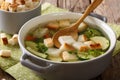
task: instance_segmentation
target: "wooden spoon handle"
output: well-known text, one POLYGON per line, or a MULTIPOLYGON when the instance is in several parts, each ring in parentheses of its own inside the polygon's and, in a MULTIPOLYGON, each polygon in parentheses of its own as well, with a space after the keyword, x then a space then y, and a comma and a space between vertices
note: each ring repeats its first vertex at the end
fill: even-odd
POLYGON ((74 24, 76 27, 77 29, 79 25, 82 21, 83 23, 83 21, 90 13, 91 12, 104 0, 94 0, 94 2, 88 6, 86 10, 85 9, 85 13, 80 17, 82 18, 78 18, 80 19, 74 24))

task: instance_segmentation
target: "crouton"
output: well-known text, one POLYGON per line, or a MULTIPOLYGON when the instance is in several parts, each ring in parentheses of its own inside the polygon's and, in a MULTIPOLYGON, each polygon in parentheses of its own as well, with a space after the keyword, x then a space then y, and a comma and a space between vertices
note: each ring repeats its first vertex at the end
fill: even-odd
POLYGON ((91 44, 95 44, 95 42, 91 41, 86 41, 83 43, 89 46, 91 44))
POLYGON ((52 38, 46 38, 45 40, 44 38, 44 43, 46 47, 53 47, 54 44, 53 43, 52 38))
POLYGON ((53 21, 55 22, 51 22, 46 25, 47 28, 55 30, 59 28, 59 25, 57 21, 53 21))
POLYGON ((83 22, 79 25, 78 30, 80 32, 81 32, 85 30, 88 26, 85 22, 83 22))
POLYGON ((85 36, 87 35, 81 34, 83 35, 79 35, 78 39, 78 43, 79 41, 84 42, 88 40, 89 39, 85 36))
POLYGON ((83 42, 75 42, 74 44, 73 42, 73 47, 82 52, 83 51, 87 51, 89 49, 87 45, 82 43, 83 42))
POLYGON ((78 60, 77 56, 74 54, 70 54, 69 52, 65 51, 64 52, 63 51, 61 55, 64 62, 65 61, 74 61, 78 60))
POLYGON ((0 56, 3 57, 7 58, 11 56, 11 50, 0 50, 0 56))
POLYGON ((26 1, 25 4, 26 8, 28 8, 28 10, 34 8, 34 6, 32 0, 28 0, 30 1, 26 1))
POLYGON ((8 6, 9 8, 10 3, 3 1, 5 2, 2 2, 1 6, 1 10, 9 11, 8 10, 8 6))
POLYGON ((96 43, 94 44, 90 44, 90 49, 102 49, 102 45, 101 47, 100 43, 96 43))
POLYGON ((59 22, 59 26, 63 28, 65 27, 69 27, 70 25, 70 20, 68 19, 64 19, 66 20, 60 20, 59 22))
POLYGON ((59 57, 62 51, 60 49, 54 48, 47 48, 49 49, 45 52, 50 56, 53 57, 59 57))
POLYGON ((25 0, 15 0, 15 4, 16 3, 20 5, 24 5, 25 4, 25 0))
POLYGON ((86 44, 89 48, 90 49, 101 49, 103 47, 98 43, 96 43, 92 41, 87 41, 83 43, 86 44))
POLYGON ((5 1, 4 0, 0 0, 0 6, 1 8, 1 4, 5 1))
POLYGON ((73 36, 60 36, 58 39, 58 41, 62 44, 66 43, 70 45, 76 41, 71 37, 73 36))
POLYGON ((60 50, 65 51, 69 51, 74 50, 76 49, 72 46, 66 43, 65 43, 60 46, 60 50))
POLYGON ((1 33, 0 35, 1 41, 3 45, 7 45, 8 44, 8 40, 6 34, 5 33, 1 33))
POLYGON ((25 5, 18 5, 17 8, 17 12, 21 12, 25 11, 26 8, 25 5))
POLYGON ((14 45, 18 44, 18 34, 14 34, 12 38, 8 40, 8 42, 9 44, 14 45))
POLYGON ((5 0, 5 2, 7 2, 11 4, 14 4, 15 2, 15 0, 5 0))
POLYGON ((19 5, 15 4, 11 4, 11 6, 10 4, 8 8, 10 12, 16 12, 17 10, 17 6, 19 5))

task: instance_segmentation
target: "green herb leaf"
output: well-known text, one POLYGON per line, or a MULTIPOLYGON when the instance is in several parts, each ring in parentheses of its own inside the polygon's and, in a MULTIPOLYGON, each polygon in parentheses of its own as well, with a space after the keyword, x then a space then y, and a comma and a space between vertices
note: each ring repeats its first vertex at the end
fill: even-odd
POLYGON ((91 28, 87 28, 87 29, 84 33, 88 38, 96 36, 102 36, 102 34, 100 33, 101 32, 96 29, 91 28))
POLYGON ((37 47, 38 47, 39 50, 37 50, 43 53, 45 53, 48 49, 43 43, 39 43, 37 47))

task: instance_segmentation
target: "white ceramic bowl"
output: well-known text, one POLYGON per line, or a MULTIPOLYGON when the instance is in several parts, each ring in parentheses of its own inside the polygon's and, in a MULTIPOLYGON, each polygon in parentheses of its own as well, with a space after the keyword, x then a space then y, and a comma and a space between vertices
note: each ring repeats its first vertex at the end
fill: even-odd
POLYGON ((116 37, 113 31, 107 24, 100 20, 96 18, 89 16, 85 19, 85 22, 89 25, 94 26, 92 27, 99 29, 110 41, 110 46, 109 48, 104 54, 97 57, 95 59, 83 61, 69 62, 56 62, 48 60, 41 58, 38 57, 34 55, 28 51, 27 51, 25 47, 24 42, 25 37, 29 30, 33 28, 37 25, 41 23, 44 23, 52 20, 67 19, 78 19, 82 14, 67 12, 65 13, 56 13, 45 15, 39 16, 30 20, 23 25, 19 32, 19 42, 21 49, 23 53, 23 56, 21 58, 21 63, 25 66, 39 73, 40 73, 41 76, 48 80, 87 80, 97 76, 103 72, 110 63, 111 62, 112 54, 113 51, 116 43, 116 37), (94 27, 96 26, 98 26, 98 27, 94 27))
POLYGON ((12 34, 18 33, 19 29, 21 28, 23 24, 32 18, 40 15, 41 11, 41 4, 42 0, 40 0, 40 3, 38 4, 39 5, 34 8, 30 10, 22 12, 12 12, 0 10, 0 30, 7 33, 12 34))

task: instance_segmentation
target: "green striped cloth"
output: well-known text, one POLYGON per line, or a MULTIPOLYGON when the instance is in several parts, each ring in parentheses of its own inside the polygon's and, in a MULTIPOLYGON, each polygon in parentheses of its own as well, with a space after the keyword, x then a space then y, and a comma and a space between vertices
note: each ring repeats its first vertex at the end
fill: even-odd
MULTIPOLYGON (((19 48, 19 46, 1 46, 1 43, 0 45, 0 49, 8 49, 12 50, 12 57, 10 58, 1 58, 0 56, 0 67, 12 76, 17 80, 44 80, 39 76, 34 73, 34 72, 27 68, 21 65, 19 61, 21 54, 22 54, 19 48)), ((56 6, 49 4, 51 3, 44 3, 42 6, 42 15, 50 13, 59 12, 64 12, 69 11, 64 9, 63 9, 55 7, 56 6)), ((109 24, 111 27, 115 32, 117 36, 117 40, 119 36, 120 38, 120 25, 113 24, 109 24)), ((118 55, 116 54, 120 52, 120 48, 119 44, 120 46, 120 42, 118 39, 117 42, 115 49, 113 53, 113 56, 118 55)))

